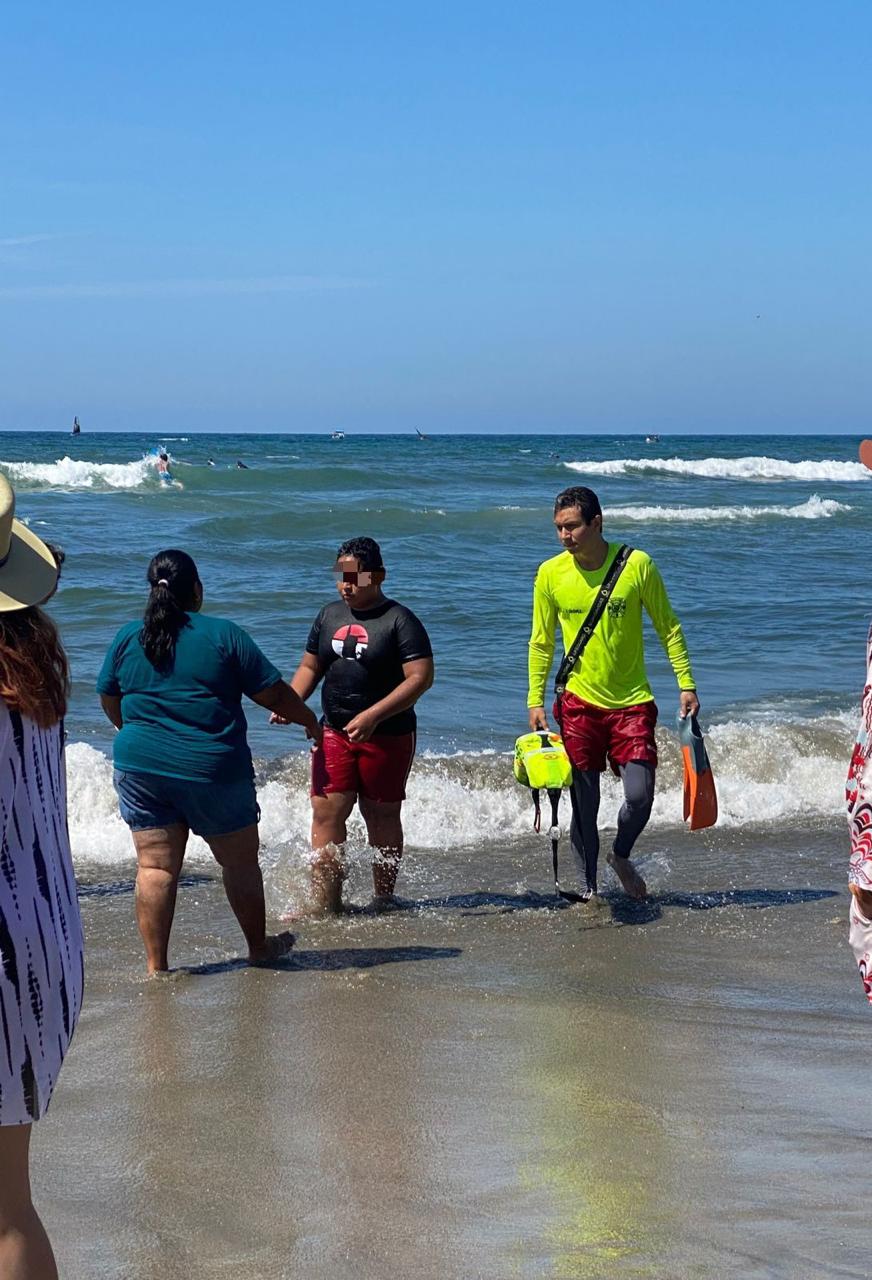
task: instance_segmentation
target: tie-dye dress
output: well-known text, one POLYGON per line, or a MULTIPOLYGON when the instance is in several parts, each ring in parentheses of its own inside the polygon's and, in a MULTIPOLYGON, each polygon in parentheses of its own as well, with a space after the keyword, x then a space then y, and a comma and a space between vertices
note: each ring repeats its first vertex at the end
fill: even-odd
POLYGON ((44 730, 0 701, 0 1125, 22 1125, 37 1120, 46 1110, 79 1014, 83 989, 83 939, 67 829, 66 786, 62 723, 44 730))
MULTIPOLYGON (((849 767, 846 785, 846 800, 850 827, 851 847, 849 881, 863 890, 872 891, 872 767, 869 760, 872 755, 872 627, 867 638, 867 675, 862 700, 860 724, 849 767)), ((867 997, 872 1004, 872 922, 864 916, 852 894, 851 900, 849 936, 867 997)))

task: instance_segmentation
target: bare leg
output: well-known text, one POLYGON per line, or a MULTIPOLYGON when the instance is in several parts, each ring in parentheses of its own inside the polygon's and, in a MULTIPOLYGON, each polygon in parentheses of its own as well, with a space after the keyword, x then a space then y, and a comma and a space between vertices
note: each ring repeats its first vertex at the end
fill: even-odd
POLYGON ((374 892, 377 903, 393 899, 400 861, 403 855, 404 839, 401 817, 402 802, 380 803, 361 796, 359 803, 367 828, 369 844, 376 850, 372 865, 374 892))
POLYGON ((258 858, 259 846, 259 832, 257 824, 252 824, 237 831, 219 836, 205 837, 214 857, 221 867, 226 896, 244 935, 249 951, 249 960, 253 963, 262 963, 285 954, 293 944, 293 934, 287 933, 267 937, 263 880, 258 858))
POLYGON ((57 1280, 58 1275, 51 1246, 42 1223, 32 1202, 29 1171, 29 1152, 31 1125, 0 1127, 0 1276, 5 1280, 57 1280))
POLYGON ((188 828, 181 824, 174 824, 165 828, 156 828, 132 832, 138 863, 135 897, 136 918, 145 947, 149 974, 168 970, 168 945, 174 914, 178 883, 188 836, 188 828))
POLYGON ((341 897, 344 874, 341 859, 341 850, 347 838, 347 820, 353 808, 356 797, 354 792, 336 792, 325 795, 312 797, 312 838, 313 857, 311 889, 314 909, 320 913, 339 913, 342 908, 341 897))

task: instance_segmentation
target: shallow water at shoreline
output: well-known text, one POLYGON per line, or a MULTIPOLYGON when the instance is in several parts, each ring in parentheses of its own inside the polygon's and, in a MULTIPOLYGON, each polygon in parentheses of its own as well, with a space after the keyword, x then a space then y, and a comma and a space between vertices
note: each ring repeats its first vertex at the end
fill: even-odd
POLYGON ((237 960, 240 939, 213 874, 196 867, 181 892, 172 956, 180 969, 165 979, 143 981, 129 879, 91 879, 82 888, 90 967, 86 1010, 49 1115, 37 1128, 36 1186, 66 1276, 134 1280, 163 1276, 382 1280, 441 1277, 810 1277, 867 1275, 865 1218, 856 1205, 855 1171, 862 1134, 851 1124, 853 1087, 868 1014, 844 939, 847 900, 838 863, 842 830, 801 832, 805 857, 797 864, 794 838, 722 832, 706 843, 681 831, 669 833, 669 870, 650 855, 653 902, 633 907, 610 888, 595 909, 557 907, 540 844, 525 847, 526 881, 464 856, 430 868, 427 895, 416 894, 414 865, 400 885, 412 905, 394 914, 304 923, 290 959, 269 970, 250 970, 237 960))

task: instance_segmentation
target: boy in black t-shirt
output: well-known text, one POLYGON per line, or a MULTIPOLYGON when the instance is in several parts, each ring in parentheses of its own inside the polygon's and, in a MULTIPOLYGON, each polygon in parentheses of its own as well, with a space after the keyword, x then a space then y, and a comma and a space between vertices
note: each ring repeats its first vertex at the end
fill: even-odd
POLYGON ((415 749, 415 703, 434 681, 432 649, 425 628, 410 610, 383 595, 382 584, 386 576, 378 543, 364 536, 344 542, 337 554, 336 574, 339 599, 321 609, 310 632, 302 660, 290 686, 306 701, 322 679, 323 739, 312 758, 313 861, 312 894, 315 909, 327 913, 341 911, 342 847, 346 839, 346 823, 356 801, 366 824, 369 842, 374 848, 373 877, 376 906, 391 903, 403 846, 401 808, 415 749))

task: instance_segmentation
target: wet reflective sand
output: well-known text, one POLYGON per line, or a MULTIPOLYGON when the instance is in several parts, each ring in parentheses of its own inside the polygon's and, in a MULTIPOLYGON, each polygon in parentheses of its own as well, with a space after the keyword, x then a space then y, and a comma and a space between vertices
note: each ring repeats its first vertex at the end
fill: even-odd
POLYGON ((528 878, 494 852, 408 867, 400 889, 419 905, 393 915, 304 924, 289 962, 266 971, 238 964, 239 938, 216 881, 194 876, 181 892, 172 957, 182 968, 166 979, 143 981, 129 881, 83 888, 89 968, 85 1011, 49 1115, 35 1132, 35 1187, 65 1277, 146 1280, 159 1277, 336 1280, 538 1277, 868 1277, 861 1077, 870 1022, 844 938, 843 832, 794 834, 780 849, 769 835, 657 836, 660 859, 646 868, 655 892, 651 905, 635 909, 614 894, 594 908, 556 909, 538 849, 518 854, 528 878))

